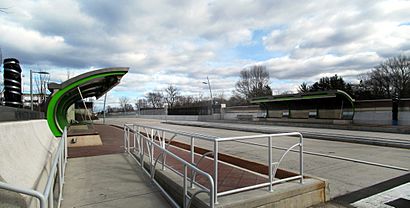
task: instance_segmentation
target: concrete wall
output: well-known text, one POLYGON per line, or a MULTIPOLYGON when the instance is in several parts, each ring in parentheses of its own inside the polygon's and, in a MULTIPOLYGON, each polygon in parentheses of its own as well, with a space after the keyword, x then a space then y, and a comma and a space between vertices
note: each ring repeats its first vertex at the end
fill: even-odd
POLYGON ((7 106, 0 106, 0 122, 5 121, 17 121, 22 120, 39 119, 44 118, 44 113, 42 112, 33 111, 26 109, 9 107, 7 106))
POLYGON ((340 119, 341 117, 341 111, 338 109, 319 109, 318 112, 318 118, 323 119, 340 119))
POLYGON ((262 114, 263 110, 260 109, 259 105, 252 105, 248 106, 238 106, 228 107, 224 109, 222 114, 221 118, 225 120, 238 120, 238 116, 252 116, 253 120, 255 119, 262 114))
POLYGON ((169 120, 181 120, 196 121, 198 120, 198 116, 186 116, 180 115, 180 116, 162 115, 138 115, 135 117, 141 118, 152 119, 169 120))
MULTIPOLYGON (((355 114, 353 119, 353 123, 358 124, 363 124, 386 125, 392 125, 392 99, 384 99, 382 100, 369 100, 357 101, 356 104, 355 114)), ((399 103, 398 121, 398 125, 410 125, 410 99, 401 99, 399 103)))
POLYGON ((222 117, 223 117, 224 120, 238 120, 238 114, 239 116, 243 115, 247 115, 252 116, 253 120, 254 119, 258 117, 258 113, 254 112, 230 112, 232 113, 227 112, 229 113, 224 113, 222 117))
MULTIPOLYGON (((353 123, 358 124, 373 124, 378 125, 376 124, 385 125, 391 125, 392 123, 392 112, 387 110, 360 110, 356 111, 354 116, 353 123)), ((399 111, 398 116, 398 125, 410 125, 410 111, 399 111)))
POLYGON ((177 120, 192 121, 196 121, 215 120, 220 120, 221 118, 221 114, 215 114, 213 115, 138 115, 135 117, 142 118, 151 119, 170 120, 177 120))
MULTIPOLYGON (((0 178, 4 182, 26 188, 33 189, 43 192, 45 187, 50 168, 50 164, 53 154, 57 147, 59 139, 55 138, 49 128, 46 120, 40 119, 42 120, 21 121, 13 122, 4 122, 0 123, 0 178)), ((25 195, 21 195, 24 199, 29 207, 36 207, 38 202, 25 195)), ((1 194, 0 198, 4 198, 1 194)))
POLYGON ((136 112, 139 114, 142 115, 165 115, 166 113, 166 112, 165 108, 143 108, 136 112))

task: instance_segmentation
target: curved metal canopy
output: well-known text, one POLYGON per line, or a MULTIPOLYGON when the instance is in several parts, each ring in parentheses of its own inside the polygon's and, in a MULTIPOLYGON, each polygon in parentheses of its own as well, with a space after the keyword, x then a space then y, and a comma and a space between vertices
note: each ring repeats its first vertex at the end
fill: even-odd
POLYGON ((83 97, 83 98, 90 97, 94 97, 99 98, 119 83, 122 77, 127 73, 129 68, 125 67, 119 67, 115 68, 106 68, 88 72, 72 78, 60 84, 54 83, 50 83, 48 87, 52 93, 48 101, 47 110, 47 119, 49 127, 55 136, 61 136, 63 131, 64 127, 68 125, 69 123, 67 119, 67 110, 72 104, 81 99, 81 96, 78 90, 79 88, 83 97))

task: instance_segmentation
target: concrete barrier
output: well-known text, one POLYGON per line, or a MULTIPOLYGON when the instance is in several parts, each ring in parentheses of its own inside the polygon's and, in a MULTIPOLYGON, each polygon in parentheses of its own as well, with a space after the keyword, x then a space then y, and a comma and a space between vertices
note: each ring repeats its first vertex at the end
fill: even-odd
POLYGON ((32 119, 43 119, 44 117, 44 112, 32 111, 28 109, 17 108, 5 106, 1 106, 0 104, 0 122, 9 121, 29 120, 32 119))
MULTIPOLYGON (((58 144, 59 139, 54 137, 49 128, 46 120, 31 120, 29 121, 6 122, 0 123, 0 180, 6 183, 43 192, 46 185, 47 178, 49 174, 51 161, 58 144)), ((25 202, 25 207, 38 207, 38 201, 28 196, 17 194, 11 195, 4 191, 0 191, 0 199, 6 198, 10 199, 6 201, 0 200, 0 207, 16 206, 12 201, 21 201, 22 198, 25 202)))

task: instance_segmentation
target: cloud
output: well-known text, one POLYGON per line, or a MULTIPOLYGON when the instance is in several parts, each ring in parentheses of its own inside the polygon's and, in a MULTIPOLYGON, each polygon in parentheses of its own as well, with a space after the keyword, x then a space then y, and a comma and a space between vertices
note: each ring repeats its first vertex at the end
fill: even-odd
POLYGON ((63 80, 68 70, 75 75, 92 69, 116 66, 130 66, 130 71, 121 84, 114 89, 117 97, 123 95, 139 97, 151 90, 161 89, 170 84, 174 84, 187 94, 207 93, 207 87, 201 83, 208 75, 215 91, 223 91, 229 94, 238 78, 240 70, 250 65, 259 64, 266 65, 272 77, 272 88, 287 88, 284 90, 295 90, 298 84, 304 81, 313 81, 323 75, 338 73, 354 81, 354 77, 369 70, 386 58, 403 53, 410 53, 409 1, 394 0, 388 1, 361 1, 345 0, 308 2, 304 1, 250 0, 240 0, 233 2, 229 0, 167 1, 161 0, 139 1, 127 0, 123 1, 97 0, 82 1, 76 0, 36 1, 24 0, 20 1, 4 0, 0 6, 10 8, 7 14, 0 14, 0 45, 5 56, 18 57, 26 67, 35 66, 48 69, 55 81, 63 80))

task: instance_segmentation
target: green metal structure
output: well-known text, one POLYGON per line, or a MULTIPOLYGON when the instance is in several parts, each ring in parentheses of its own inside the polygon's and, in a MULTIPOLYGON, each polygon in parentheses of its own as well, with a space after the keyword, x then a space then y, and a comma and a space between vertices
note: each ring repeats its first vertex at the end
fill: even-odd
POLYGON ((68 125, 69 123, 67 119, 67 111, 70 106, 77 101, 83 99, 81 98, 94 97, 99 98, 119 83, 122 77, 128 72, 129 68, 125 67, 117 67, 115 68, 107 68, 91 71, 72 78, 60 84, 54 83, 50 83, 48 87, 52 93, 48 101, 46 115, 49 127, 55 136, 61 136, 63 131, 64 127, 68 125))

